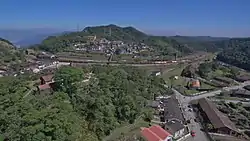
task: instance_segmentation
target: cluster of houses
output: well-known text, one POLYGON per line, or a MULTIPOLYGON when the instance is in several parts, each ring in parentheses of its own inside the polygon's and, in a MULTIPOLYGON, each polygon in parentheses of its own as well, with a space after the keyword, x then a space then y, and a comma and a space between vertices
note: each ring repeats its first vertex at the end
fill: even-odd
POLYGON ((112 53, 123 54, 135 54, 139 53, 143 51, 148 51, 150 50, 149 46, 148 46, 143 43, 126 43, 122 41, 110 41, 104 38, 100 39, 97 39, 89 43, 78 43, 73 45, 76 51, 86 51, 96 53, 106 53, 107 55, 112 53))
POLYGON ((185 125, 185 120, 179 103, 178 100, 175 95, 173 95, 169 97, 158 97, 156 101, 153 101, 148 105, 153 108, 157 111, 155 115, 160 117, 160 121, 158 121, 159 125, 155 125, 151 127, 147 128, 142 128, 142 135, 149 141, 157 140, 160 141, 171 141, 174 139, 178 139, 188 134, 189 134, 188 128, 185 125), (154 132, 158 131, 158 133, 154 132))
MULTIPOLYGON (((144 138, 148 141, 165 141, 180 140, 188 136, 192 131, 188 131, 190 130, 187 125, 189 120, 184 118, 183 112, 184 112, 180 105, 180 104, 176 96, 177 95, 173 95, 168 97, 160 97, 154 101, 150 102, 150 107, 155 108, 156 114, 160 116, 160 122, 151 121, 156 124, 148 128, 141 128, 141 133, 144 138)), ((233 138, 241 139, 245 139, 246 137, 240 130, 236 128, 235 124, 225 115, 217 109, 216 105, 206 98, 203 98, 198 100, 193 103, 196 110, 197 117, 204 128, 205 132, 211 134, 215 133, 217 134, 226 135, 233 138)))

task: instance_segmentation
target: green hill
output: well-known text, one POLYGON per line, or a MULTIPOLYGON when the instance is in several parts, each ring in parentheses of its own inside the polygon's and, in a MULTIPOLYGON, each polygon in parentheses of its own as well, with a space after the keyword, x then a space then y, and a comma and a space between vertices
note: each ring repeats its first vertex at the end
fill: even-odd
POLYGON ((70 47, 75 43, 84 43, 88 42, 88 37, 91 36, 95 36, 98 38, 105 38, 111 41, 115 41, 117 40, 122 41, 126 43, 144 43, 147 45, 152 47, 155 51, 157 55, 172 55, 176 53, 184 55, 193 52, 192 48, 187 47, 173 39, 167 37, 159 36, 151 36, 144 33, 138 30, 133 27, 121 27, 114 25, 110 24, 112 25, 102 26, 86 27, 83 31, 79 32, 74 32, 66 34, 59 36, 55 36, 49 37, 42 42, 39 46, 40 49, 54 53, 57 52, 70 50, 70 47))
POLYGON ((224 49, 222 52, 217 55, 217 59, 226 63, 237 66, 244 69, 250 70, 250 38, 234 38, 227 41, 221 42, 221 47, 225 48, 224 49))
POLYGON ((20 51, 16 49, 16 48, 10 41, 0 38, 0 65, 3 66, 9 66, 23 61, 24 57, 20 51))
POLYGON ((171 36, 170 38, 174 39, 179 42, 186 45, 195 50, 203 51, 214 52, 220 51, 222 49, 221 42, 223 42, 229 40, 230 38, 223 37, 219 37, 201 36, 171 36))

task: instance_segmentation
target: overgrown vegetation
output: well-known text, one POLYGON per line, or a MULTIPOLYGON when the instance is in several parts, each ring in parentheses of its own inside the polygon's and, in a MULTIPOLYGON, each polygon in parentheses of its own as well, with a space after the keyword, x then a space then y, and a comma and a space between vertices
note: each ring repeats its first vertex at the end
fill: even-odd
POLYGON ((24 97, 29 89, 27 88, 28 82, 24 78, 4 77, 0 79, 0 99, 1 103, 0 110, 0 134, 12 141, 24 140, 29 141, 36 141, 40 140, 53 141, 80 140, 85 141, 92 141, 99 140, 108 135, 116 128, 126 124, 133 124, 137 118, 141 116, 145 119, 151 118, 150 114, 145 114, 147 100, 152 100, 156 95, 163 94, 169 94, 162 85, 164 81, 159 78, 147 76, 145 71, 136 68, 101 66, 94 66, 94 67, 82 70, 78 68, 64 67, 58 70, 55 76, 56 84, 56 89, 51 95, 35 94, 24 97))
POLYGON ((222 102, 218 102, 218 109, 225 114, 229 115, 230 120, 234 122, 239 129, 249 129, 250 125, 250 116, 249 107, 245 107, 241 104, 243 103, 231 103, 233 102, 228 103, 222 102))

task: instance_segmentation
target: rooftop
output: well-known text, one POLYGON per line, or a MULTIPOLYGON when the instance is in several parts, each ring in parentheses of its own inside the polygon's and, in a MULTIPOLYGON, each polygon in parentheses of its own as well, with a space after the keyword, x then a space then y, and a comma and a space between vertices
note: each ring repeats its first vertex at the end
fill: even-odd
POLYGON ((184 128, 184 125, 178 120, 172 120, 168 122, 166 122, 165 126, 165 130, 169 131, 172 135, 173 134, 178 131, 184 128))
POLYGON ((152 126, 148 128, 142 128, 142 131, 141 132, 144 137, 149 141, 162 141, 166 139, 167 137, 172 136, 172 135, 165 130, 163 129, 158 125, 153 125, 155 126, 152 126))
POLYGON ((238 130, 229 118, 222 113, 217 109, 216 105, 206 98, 203 98, 198 101, 200 102, 198 102, 200 106, 207 116, 210 121, 214 127, 215 128, 219 128, 226 127, 237 132, 239 132, 238 130))
POLYGON ((43 76, 40 78, 47 82, 52 81, 52 80, 54 76, 55 75, 51 74, 49 75, 43 76))
POLYGON ((163 101, 164 107, 164 114, 165 120, 169 120, 176 119, 182 121, 184 121, 184 117, 183 117, 181 109, 180 109, 178 100, 177 100, 175 95, 171 96, 170 98, 166 99, 163 101))

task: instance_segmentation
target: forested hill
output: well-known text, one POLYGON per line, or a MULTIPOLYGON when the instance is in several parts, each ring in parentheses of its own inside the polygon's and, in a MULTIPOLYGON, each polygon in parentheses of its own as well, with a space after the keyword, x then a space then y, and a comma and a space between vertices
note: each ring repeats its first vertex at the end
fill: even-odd
POLYGON ((1 38, 0 39, 0 66, 9 66, 17 63, 23 60, 24 59, 20 51, 16 49, 16 47, 9 41, 5 39, 1 38))
POLYGON ((177 41, 182 44, 184 44, 195 50, 203 51, 214 52, 221 51, 223 48, 223 46, 221 46, 221 43, 225 42, 223 41, 227 41, 231 38, 223 37, 219 37, 201 36, 172 36, 168 38, 171 38, 177 41))
POLYGON ((227 41, 222 42, 221 45, 224 49, 222 52, 217 55, 217 59, 226 63, 234 65, 244 69, 250 70, 250 38, 234 38, 227 41))
POLYGON ((179 53, 186 54, 193 52, 193 50, 186 46, 178 42, 174 39, 168 38, 169 37, 157 36, 151 36, 138 30, 133 27, 121 27, 114 25, 110 24, 112 25, 103 26, 87 27, 83 30, 80 32, 75 32, 69 33, 59 36, 53 36, 49 37, 42 42, 39 46, 40 49, 51 52, 57 52, 64 51, 68 49, 75 43, 84 43, 88 42, 88 37, 91 36, 95 36, 98 38, 105 38, 111 41, 122 41, 126 43, 144 43, 149 46, 150 46, 156 50, 159 54, 166 54, 171 55, 175 53, 179 53))
POLYGON ((11 42, 5 39, 1 38, 0 39, 1 44, 5 43, 10 46, 14 46, 11 42))

